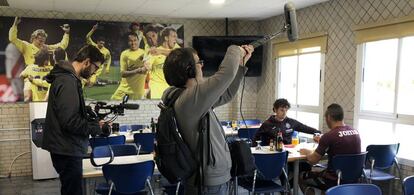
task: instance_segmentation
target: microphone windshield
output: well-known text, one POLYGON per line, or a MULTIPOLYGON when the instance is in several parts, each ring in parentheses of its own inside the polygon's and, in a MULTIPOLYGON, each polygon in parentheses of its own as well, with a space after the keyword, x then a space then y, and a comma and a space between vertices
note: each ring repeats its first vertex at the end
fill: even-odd
POLYGON ((287 27, 287 34, 289 41, 291 41, 292 42, 297 40, 298 38, 297 22, 296 17, 296 13, 295 8, 292 2, 289 2, 284 5, 285 20, 287 27))

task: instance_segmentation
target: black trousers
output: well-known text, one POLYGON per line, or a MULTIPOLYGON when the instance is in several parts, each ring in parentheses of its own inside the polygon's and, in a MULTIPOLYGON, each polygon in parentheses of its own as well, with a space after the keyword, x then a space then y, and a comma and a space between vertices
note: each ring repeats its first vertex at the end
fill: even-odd
POLYGON ((55 154, 51 153, 51 158, 55 169, 59 175, 59 177, 61 184, 61 195, 82 195, 82 157, 78 157, 55 154))

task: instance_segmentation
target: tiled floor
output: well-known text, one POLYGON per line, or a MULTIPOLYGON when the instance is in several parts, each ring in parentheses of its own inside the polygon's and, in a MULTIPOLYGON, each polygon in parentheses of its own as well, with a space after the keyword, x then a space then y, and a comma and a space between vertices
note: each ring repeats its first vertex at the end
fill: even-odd
POLYGON ((36 194, 43 195, 56 195, 60 194, 60 184, 58 179, 40 180, 36 181, 32 180, 32 179, 31 175, 27 177, 13 177, 10 179, 0 179, 0 194, 3 195, 38 195, 36 194))
MULTIPOLYGON (((31 176, 27 176, 23 177, 13 177, 10 179, 0 178, 0 195, 60 195, 60 184, 59 179, 37 180, 33 180, 31 176)), ((154 189, 154 193, 158 195, 162 195, 162 190, 160 187, 159 182, 151 182, 154 189)), ((239 188, 239 195, 246 195, 248 194, 246 190, 239 188)), ((88 182, 88 183, 93 190, 94 181, 88 182)), ((101 181, 97 181, 98 183, 101 181)))

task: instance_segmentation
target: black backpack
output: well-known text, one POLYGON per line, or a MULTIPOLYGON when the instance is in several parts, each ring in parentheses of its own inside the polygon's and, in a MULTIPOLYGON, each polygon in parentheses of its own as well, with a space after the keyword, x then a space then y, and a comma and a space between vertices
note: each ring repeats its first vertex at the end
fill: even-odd
POLYGON ((160 114, 158 118, 156 137, 155 153, 155 159, 158 169, 165 178, 172 184, 185 180, 194 174, 198 167, 198 163, 187 145, 182 138, 178 130, 178 125, 176 121, 173 105, 184 89, 178 88, 172 92, 172 98, 163 103, 159 103, 158 106, 161 110, 160 114))
POLYGON ((231 155, 232 162, 231 175, 232 177, 239 176, 244 176, 252 174, 256 168, 253 155, 252 155, 250 147, 246 140, 242 139, 235 139, 229 142, 229 147, 231 155))

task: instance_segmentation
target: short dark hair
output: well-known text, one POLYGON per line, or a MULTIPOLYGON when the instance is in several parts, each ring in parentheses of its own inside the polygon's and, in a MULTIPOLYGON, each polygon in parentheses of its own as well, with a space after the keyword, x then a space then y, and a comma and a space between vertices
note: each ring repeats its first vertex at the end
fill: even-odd
POLYGON ((129 38, 129 36, 133 36, 137 37, 138 40, 138 36, 137 33, 131 31, 127 33, 127 38, 129 38))
POLYGON ((132 27, 135 26, 136 26, 140 27, 140 23, 136 22, 132 22, 129 26, 129 28, 132 32, 132 27))
POLYGON ((166 28, 161 31, 161 43, 165 42, 165 37, 170 35, 170 32, 175 32, 177 31, 173 28, 169 27, 166 28))
POLYGON ((66 53, 64 49, 60 47, 56 48, 53 52, 53 59, 52 64, 54 65, 59 63, 60 61, 65 60, 66 56, 66 53))
POLYGON ((279 99, 278 99, 274 102, 273 107, 273 108, 277 110, 278 108, 283 107, 287 107, 289 110, 291 107, 291 106, 287 99, 281 98, 279 99))
POLYGON ((147 25, 144 27, 144 34, 145 34, 152 31, 153 32, 158 33, 159 29, 158 31, 158 28, 151 24, 147 25))
POLYGON ((196 54, 196 51, 192 48, 189 47, 185 48, 179 48, 172 50, 168 56, 167 57, 164 64, 163 70, 165 78, 167 82, 170 86, 181 87, 183 87, 186 83, 189 78, 189 73, 188 75, 189 69, 193 66, 195 66, 195 62, 193 54, 196 54))
POLYGON ((34 64, 39 65, 43 65, 47 60, 48 62, 50 58, 49 57, 49 53, 47 49, 43 49, 39 50, 34 56, 35 60, 34 64))
POLYGON ((344 118, 344 113, 343 108, 338 104, 334 103, 330 105, 329 105, 325 113, 325 117, 329 116, 335 121, 342 121, 344 118))
POLYGON ((100 52, 98 48, 92 45, 85 45, 79 50, 75 56, 74 61, 81 62, 89 58, 92 63, 98 62, 102 63, 101 64, 105 62, 103 54, 100 52))

